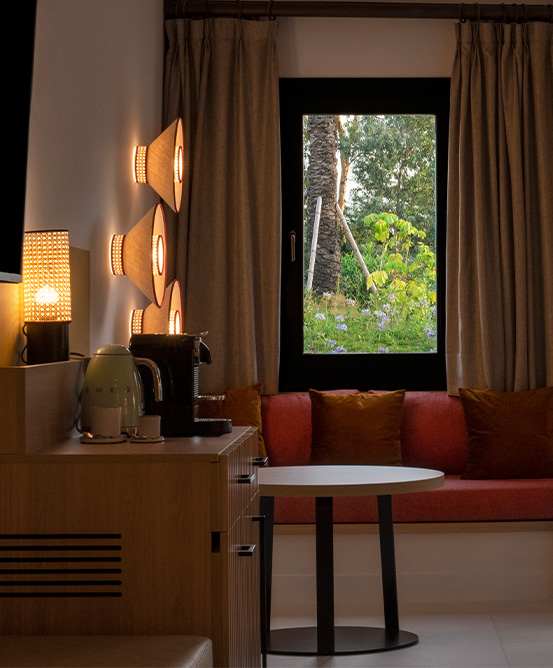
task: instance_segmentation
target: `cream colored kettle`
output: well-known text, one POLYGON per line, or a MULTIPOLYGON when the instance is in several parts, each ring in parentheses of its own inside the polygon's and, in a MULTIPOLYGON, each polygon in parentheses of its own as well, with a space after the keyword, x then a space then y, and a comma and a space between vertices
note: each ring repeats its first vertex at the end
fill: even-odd
POLYGON ((145 365, 149 367, 154 377, 154 390, 161 401, 161 387, 159 369, 152 360, 144 358, 134 358, 129 349, 122 345, 110 344, 101 347, 95 352, 90 361, 86 370, 81 396, 81 431, 90 433, 90 406, 121 406, 121 431, 132 435, 136 430, 139 416, 143 414, 143 394, 140 376, 136 365, 145 365))

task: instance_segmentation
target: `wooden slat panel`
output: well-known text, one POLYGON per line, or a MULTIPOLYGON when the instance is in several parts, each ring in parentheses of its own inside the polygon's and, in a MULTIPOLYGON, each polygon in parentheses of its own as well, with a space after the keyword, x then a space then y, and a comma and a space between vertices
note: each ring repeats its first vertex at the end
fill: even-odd
POLYGON ((0 367, 0 454, 21 454, 34 451, 69 437, 73 434, 78 410, 78 395, 83 373, 83 361, 73 361, 14 367, 0 367))

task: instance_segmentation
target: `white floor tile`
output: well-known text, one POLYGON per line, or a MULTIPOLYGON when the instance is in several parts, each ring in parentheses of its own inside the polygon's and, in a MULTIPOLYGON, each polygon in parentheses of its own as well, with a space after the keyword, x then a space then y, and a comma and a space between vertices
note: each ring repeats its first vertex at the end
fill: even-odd
POLYGON ((551 668, 553 665, 553 642, 545 643, 534 642, 530 643, 503 643, 504 650, 509 663, 507 664, 512 668, 551 668))
MULTIPOLYGON (((538 601, 492 602, 481 601, 441 602, 437 601, 403 604, 400 609, 400 627, 419 634, 419 644, 408 648, 378 653, 332 657, 268 656, 268 668, 505 668, 553 668, 553 600, 538 601)), ((342 610, 336 617, 336 623, 344 625, 382 626, 382 614, 344 614, 342 610)), ((272 628, 315 625, 314 614, 272 618, 272 628)))

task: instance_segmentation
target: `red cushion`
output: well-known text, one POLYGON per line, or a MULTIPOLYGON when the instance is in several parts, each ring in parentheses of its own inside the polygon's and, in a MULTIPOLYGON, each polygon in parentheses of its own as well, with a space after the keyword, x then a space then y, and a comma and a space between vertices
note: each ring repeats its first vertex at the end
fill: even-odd
MULTIPOLYGON (((446 476, 444 487, 432 491, 393 495, 394 520, 401 523, 418 522, 459 522, 537 520, 553 520, 553 479, 475 480, 460 480, 460 476, 446 476)), ((352 523, 377 522, 376 497, 341 497, 334 500, 334 519, 336 523, 352 523)), ((275 503, 275 523, 315 523, 315 500, 311 498, 276 498, 275 503)))
MULTIPOLYGON (((467 434, 461 400, 439 391, 411 391, 405 393, 401 431, 402 456, 404 465, 438 469, 447 474, 460 474, 466 469, 467 451, 467 434)), ((311 447, 311 404, 309 394, 301 392, 261 396, 261 412, 266 451, 271 466, 306 465, 310 463, 311 447)), ((358 390, 342 390, 334 393, 356 394, 358 390)))
POLYGON ((467 459, 467 433, 462 405, 460 398, 451 396, 442 391, 411 391, 406 393, 404 402, 401 435, 403 465, 437 469, 447 474, 460 474, 465 471, 467 459))

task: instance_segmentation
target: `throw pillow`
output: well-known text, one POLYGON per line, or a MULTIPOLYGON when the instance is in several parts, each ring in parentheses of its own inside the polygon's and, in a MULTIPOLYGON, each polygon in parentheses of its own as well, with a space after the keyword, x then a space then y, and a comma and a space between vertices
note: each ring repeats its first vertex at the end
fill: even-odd
POLYGON ((518 392, 505 392, 459 389, 468 433, 468 455, 466 472, 461 477, 468 479, 541 478, 553 477, 553 387, 518 392))
POLYGON ((339 395, 310 390, 312 425, 312 441, 311 464, 358 465, 401 465, 400 429, 405 390, 377 394, 366 392, 362 392, 355 395, 339 395))
POLYGON ((261 458, 266 456, 266 452, 264 440, 262 433, 261 404, 261 397, 262 383, 257 383, 229 390, 224 395, 224 399, 204 401, 200 402, 200 417, 208 418, 231 419, 233 426, 247 426, 256 427, 258 431, 258 454, 261 458))

